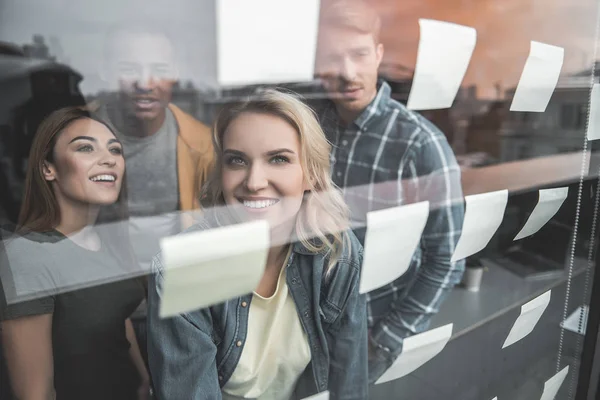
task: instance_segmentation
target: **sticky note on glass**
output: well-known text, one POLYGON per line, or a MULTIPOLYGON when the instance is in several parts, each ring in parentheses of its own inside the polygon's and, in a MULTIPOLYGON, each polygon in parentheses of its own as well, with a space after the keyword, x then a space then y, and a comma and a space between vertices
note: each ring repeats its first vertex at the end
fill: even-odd
POLYGON ((171 316, 220 303, 231 298, 251 292, 256 288, 264 272, 269 244, 269 224, 265 221, 255 221, 247 223, 208 230, 188 233, 165 238, 161 242, 162 257, 165 268, 160 308, 160 314, 162 318, 171 316))
POLYGON ((444 348, 451 337, 453 328, 453 324, 450 324, 434 329, 409 337, 404 340, 402 352, 394 362, 375 383, 380 384, 400 378, 411 373, 439 354, 444 348))
POLYGON ((537 204, 522 229, 513 240, 518 240, 524 238, 533 234, 540 230, 558 211, 567 197, 568 193, 568 187, 560 187, 562 188, 544 189, 539 191, 539 199, 537 204))
POLYGON ((414 252, 419 242, 429 214, 429 202, 422 202, 414 204, 391 208, 367 213, 367 230, 365 240, 365 246, 359 293, 366 293, 390 283, 404 274, 408 270, 414 252))
POLYGON ((587 131, 587 140, 595 140, 600 139, 600 84, 594 83, 591 90, 590 103, 589 117, 587 131))
POLYGON ((571 315, 561 322, 560 326, 566 330, 583 335, 585 334, 587 328, 587 324, 589 309, 587 305, 579 306, 571 315))
POLYGON ((467 196, 465 198, 466 207, 463 225, 462 232, 451 260, 453 262, 463 259, 480 251, 487 245, 501 224, 508 199, 508 190, 503 190, 483 194, 467 196))
POLYGON ((329 391, 323 391, 325 392, 318 393, 312 396, 307 397, 302 400, 329 400, 329 391))
POLYGON ((236 85, 312 81, 314 73, 320 1, 316 0, 217 0, 217 34, 218 82, 222 85, 236 85))
POLYGON ((423 110, 442 109, 451 107, 467 69, 476 43, 477 32, 474 28, 437 20, 419 19, 420 39, 414 76, 407 104, 408 108, 414 110, 423 110))
POLYGON ((560 47, 550 45, 534 41, 531 41, 530 52, 526 62, 513 99, 510 109, 512 111, 544 112, 549 102, 558 81, 563 63, 564 55, 564 49, 560 47))
POLYGON ((551 291, 547 291, 547 292, 528 302, 522 305, 520 314, 508 335, 502 347, 505 348, 519 341, 532 332, 550 302, 551 295, 551 291))
POLYGON ((544 385, 544 390, 540 400, 554 400, 567 375, 569 371, 569 366, 567 366, 547 381, 544 385))

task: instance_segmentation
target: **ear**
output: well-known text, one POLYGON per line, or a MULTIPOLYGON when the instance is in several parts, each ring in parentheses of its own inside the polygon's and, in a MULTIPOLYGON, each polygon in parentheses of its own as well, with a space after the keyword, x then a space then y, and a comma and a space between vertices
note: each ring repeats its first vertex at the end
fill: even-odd
POLYGON ((383 43, 379 43, 376 47, 377 66, 379 68, 380 65, 383 58, 384 52, 384 47, 383 43))
POLYGON ((46 181, 52 181, 56 180, 56 171, 54 165, 46 161, 45 160, 42 164, 42 173, 46 181))

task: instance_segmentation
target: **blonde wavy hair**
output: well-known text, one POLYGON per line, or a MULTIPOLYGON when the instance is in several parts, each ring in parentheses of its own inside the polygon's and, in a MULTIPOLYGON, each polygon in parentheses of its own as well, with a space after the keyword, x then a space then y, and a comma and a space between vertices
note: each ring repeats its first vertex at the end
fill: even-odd
POLYGON ((215 207, 225 205, 221 179, 223 163, 223 139, 228 126, 243 113, 261 113, 278 117, 286 121, 297 131, 300 142, 300 163, 309 189, 305 195, 299 212, 296 219, 295 233, 298 240, 311 252, 327 254, 329 259, 327 267, 328 272, 334 267, 342 254, 343 249, 350 249, 346 232, 349 227, 349 211, 340 191, 330 179, 330 157, 331 146, 319 124, 313 111, 293 94, 271 89, 267 89, 262 92, 249 98, 245 101, 227 106, 221 110, 213 126, 213 142, 216 155, 215 168, 202 189, 201 202, 203 207, 215 207))

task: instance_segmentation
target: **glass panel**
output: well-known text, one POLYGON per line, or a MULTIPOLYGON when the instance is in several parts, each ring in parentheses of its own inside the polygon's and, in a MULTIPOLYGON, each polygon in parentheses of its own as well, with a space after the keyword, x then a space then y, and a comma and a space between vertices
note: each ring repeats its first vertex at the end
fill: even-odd
POLYGON ((592 0, 452 0, 440 1, 350 0, 250 0, 107 2, 28 1, 0 1, 0 301, 0 398, 116 398, 305 398, 328 390, 330 398, 357 399, 573 399, 586 394, 577 385, 583 348, 596 259, 600 160, 594 135, 599 136, 598 101, 591 88, 599 83, 598 38, 599 2, 592 0))

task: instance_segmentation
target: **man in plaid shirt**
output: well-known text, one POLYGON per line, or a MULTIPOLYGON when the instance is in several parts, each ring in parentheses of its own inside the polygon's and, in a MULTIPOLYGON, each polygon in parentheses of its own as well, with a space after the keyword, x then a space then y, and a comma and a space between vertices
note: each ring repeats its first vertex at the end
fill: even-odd
MULTIPOLYGON (((465 263, 450 261, 461 232, 464 213, 459 167, 445 136, 431 123, 391 98, 391 90, 388 84, 378 80, 378 68, 383 56, 383 46, 379 41, 380 20, 377 14, 363 1, 335 0, 328 2, 321 11, 316 70, 331 100, 316 108, 323 128, 334 146, 331 155, 333 180, 342 189, 352 212, 353 223, 364 227, 366 223, 366 212, 426 200, 430 202, 430 214, 418 248, 413 256, 409 270, 395 281, 368 294, 368 313, 370 332, 369 374, 372 383, 388 368, 402 351, 403 339, 428 329, 430 321, 453 286, 460 281, 465 263)), ((364 228, 355 231, 364 245, 365 232, 364 228)))

